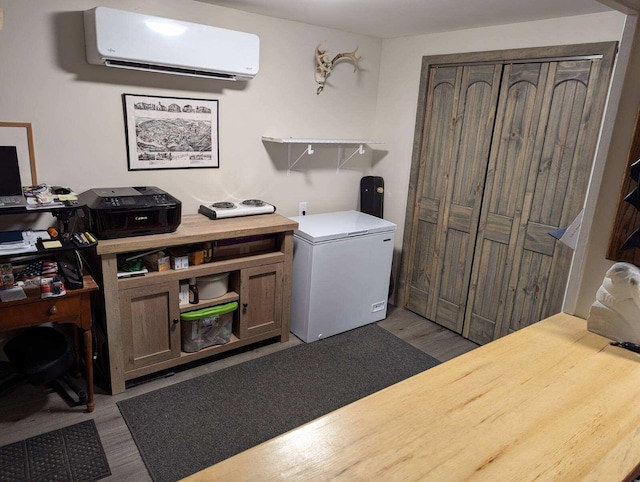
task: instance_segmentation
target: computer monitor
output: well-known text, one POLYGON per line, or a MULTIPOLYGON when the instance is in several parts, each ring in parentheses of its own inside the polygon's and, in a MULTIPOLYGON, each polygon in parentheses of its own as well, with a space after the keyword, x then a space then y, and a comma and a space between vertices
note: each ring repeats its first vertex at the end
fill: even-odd
POLYGON ((0 172, 2 172, 2 176, 0 176, 0 196, 22 196, 22 187, 18 160, 17 151, 15 146, 0 146, 0 172))

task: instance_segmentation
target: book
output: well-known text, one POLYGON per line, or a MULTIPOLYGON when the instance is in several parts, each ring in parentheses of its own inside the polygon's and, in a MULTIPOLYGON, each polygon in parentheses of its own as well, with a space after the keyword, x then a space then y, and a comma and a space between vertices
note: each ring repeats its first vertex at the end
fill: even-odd
POLYGON ((0 233, 0 244, 4 247, 15 247, 20 245, 24 245, 25 243, 23 236, 22 231, 5 231, 0 233))

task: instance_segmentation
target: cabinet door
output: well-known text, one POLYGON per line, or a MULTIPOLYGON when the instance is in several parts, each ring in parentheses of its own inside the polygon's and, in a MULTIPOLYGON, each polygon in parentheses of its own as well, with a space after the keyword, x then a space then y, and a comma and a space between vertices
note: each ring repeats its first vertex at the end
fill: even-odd
POLYGON ((253 268, 242 269, 240 277, 240 312, 238 330, 238 338, 244 338, 254 336, 281 328, 282 322, 282 298, 283 266, 282 262, 253 268))
POLYGON ((125 290, 119 291, 122 328, 122 334, 125 371, 128 371, 180 356, 180 337, 178 287, 178 281, 161 283, 125 290))

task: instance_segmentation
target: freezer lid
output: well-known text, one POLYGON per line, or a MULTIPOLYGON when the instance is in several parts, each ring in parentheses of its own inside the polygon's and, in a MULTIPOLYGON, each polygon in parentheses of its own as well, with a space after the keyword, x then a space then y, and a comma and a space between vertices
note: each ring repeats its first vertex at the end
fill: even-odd
POLYGON ((393 232, 397 229, 394 223, 363 213, 354 210, 294 217, 290 218, 299 224, 298 229, 294 230, 295 235, 312 243, 327 241, 363 235, 387 232, 393 232))

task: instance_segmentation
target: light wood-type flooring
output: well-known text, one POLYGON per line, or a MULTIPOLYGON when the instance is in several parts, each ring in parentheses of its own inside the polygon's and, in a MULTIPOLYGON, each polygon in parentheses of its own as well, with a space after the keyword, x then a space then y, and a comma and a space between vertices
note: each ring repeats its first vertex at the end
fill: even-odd
MULTIPOLYGON (((95 397, 96 407, 93 413, 85 413, 80 407, 70 408, 59 395, 42 387, 22 385, 10 392, 0 395, 0 446, 90 419, 94 419, 112 471, 112 477, 103 480, 134 481, 148 481, 150 478, 128 429, 116 405, 118 401, 132 397, 221 369, 302 343, 293 335, 287 343, 274 342, 224 357, 219 357, 210 362, 177 372, 171 376, 163 376, 127 389, 125 393, 112 396, 97 387, 95 397)), ((439 360, 445 361, 474 349, 477 345, 448 330, 405 310, 390 307, 387 318, 378 324, 382 327, 439 360)))

